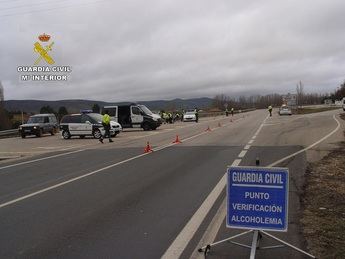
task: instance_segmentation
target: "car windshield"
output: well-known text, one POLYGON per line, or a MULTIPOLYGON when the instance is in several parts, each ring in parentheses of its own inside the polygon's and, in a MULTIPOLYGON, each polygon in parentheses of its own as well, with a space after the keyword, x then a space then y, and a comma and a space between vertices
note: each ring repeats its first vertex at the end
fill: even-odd
POLYGON ((153 114, 147 107, 143 105, 139 105, 140 108, 145 114, 149 115, 153 114))
POLYGON ((30 117, 27 122, 28 124, 33 123, 44 123, 44 117, 30 117))
POLYGON ((187 112, 184 114, 189 115, 195 115, 195 112, 187 112))
POLYGON ((94 121, 90 121, 90 122, 95 123, 102 123, 102 115, 97 113, 88 113, 90 114, 86 114, 94 121))

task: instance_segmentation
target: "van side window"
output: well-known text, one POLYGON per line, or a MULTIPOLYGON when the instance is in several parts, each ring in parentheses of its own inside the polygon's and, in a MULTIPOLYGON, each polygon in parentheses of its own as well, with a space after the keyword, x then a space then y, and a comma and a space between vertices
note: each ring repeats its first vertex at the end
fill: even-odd
POLYGON ((141 115, 140 110, 138 107, 132 107, 132 114, 137 115, 141 115))
POLYGON ((115 107, 111 108, 106 108, 103 110, 108 110, 108 115, 112 117, 116 117, 116 112, 117 108, 115 107))
POLYGON ((44 123, 49 123, 49 117, 44 117, 44 123))

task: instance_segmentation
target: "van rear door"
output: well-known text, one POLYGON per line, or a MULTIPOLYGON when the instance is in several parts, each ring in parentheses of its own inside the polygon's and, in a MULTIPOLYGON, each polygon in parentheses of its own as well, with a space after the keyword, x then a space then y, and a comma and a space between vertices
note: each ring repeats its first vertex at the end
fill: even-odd
POLYGON ((140 111, 139 107, 135 106, 131 106, 131 115, 132 127, 141 127, 141 125, 143 121, 144 118, 143 117, 141 110, 140 111))

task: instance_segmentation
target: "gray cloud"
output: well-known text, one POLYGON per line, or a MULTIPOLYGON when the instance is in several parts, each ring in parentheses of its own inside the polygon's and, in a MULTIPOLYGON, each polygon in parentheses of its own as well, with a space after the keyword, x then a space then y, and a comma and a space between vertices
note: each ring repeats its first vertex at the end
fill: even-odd
POLYGON ((146 100, 212 96, 222 93, 229 95, 267 93, 276 92, 280 93, 293 92, 298 81, 303 80, 306 91, 327 92, 332 91, 344 80, 345 50, 344 18, 345 2, 341 0, 323 1, 324 0, 248 1, 175 1, 171 0, 123 1, 74 0, 42 5, 40 1, 31 1, 31 6, 19 7, 27 2, 25 0, 0 2, 0 78, 5 89, 6 99, 46 99, 51 100, 73 98, 95 99, 111 101, 146 100), (32 65, 37 56, 33 51, 33 44, 42 32, 51 34, 55 43, 52 53, 57 65, 72 65, 73 71, 68 82, 54 83, 20 82, 16 66, 25 65, 32 65))

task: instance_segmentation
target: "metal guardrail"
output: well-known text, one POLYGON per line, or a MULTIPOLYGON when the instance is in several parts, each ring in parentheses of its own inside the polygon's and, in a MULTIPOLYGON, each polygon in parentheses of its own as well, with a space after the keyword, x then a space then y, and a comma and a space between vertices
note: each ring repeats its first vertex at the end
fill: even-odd
POLYGON ((5 136, 17 134, 19 133, 18 130, 19 129, 12 129, 10 130, 6 130, 0 131, 0 136, 5 136))
MULTIPOLYGON (((200 112, 199 113, 199 117, 209 117, 216 116, 225 115, 225 111, 206 112, 202 112, 204 111, 200 112)), ((253 108, 250 108, 252 109, 235 110, 234 112, 235 114, 240 113, 242 113, 252 111, 257 109, 253 108)), ((230 110, 229 113, 230 115, 230 110)))

